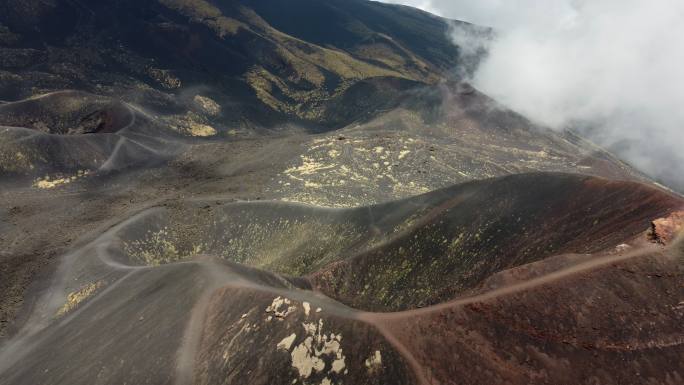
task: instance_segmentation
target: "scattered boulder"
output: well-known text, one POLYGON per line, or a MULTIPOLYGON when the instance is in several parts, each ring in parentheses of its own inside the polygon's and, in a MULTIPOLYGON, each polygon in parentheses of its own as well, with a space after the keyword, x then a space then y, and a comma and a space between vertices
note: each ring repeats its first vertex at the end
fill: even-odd
POLYGON ((651 224, 651 228, 648 235, 649 238, 652 242, 665 245, 669 244, 677 238, 684 228, 684 211, 678 211, 665 218, 661 218, 654 220, 651 224))

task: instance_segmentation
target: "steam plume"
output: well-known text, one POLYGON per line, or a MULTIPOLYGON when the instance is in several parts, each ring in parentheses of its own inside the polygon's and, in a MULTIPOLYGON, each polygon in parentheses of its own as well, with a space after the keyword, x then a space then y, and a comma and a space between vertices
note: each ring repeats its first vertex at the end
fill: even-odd
MULTIPOLYGON (((679 189, 684 189, 684 21, 684 3, 680 0, 457 0, 404 0, 399 2, 420 7, 447 17, 493 27, 497 32, 497 37, 489 43, 489 53, 471 78, 474 86, 536 122, 558 129, 573 129, 581 132, 600 144, 607 147, 637 167, 679 189)), ((464 41, 463 34, 454 34, 455 42, 471 47, 472 42, 464 41)))

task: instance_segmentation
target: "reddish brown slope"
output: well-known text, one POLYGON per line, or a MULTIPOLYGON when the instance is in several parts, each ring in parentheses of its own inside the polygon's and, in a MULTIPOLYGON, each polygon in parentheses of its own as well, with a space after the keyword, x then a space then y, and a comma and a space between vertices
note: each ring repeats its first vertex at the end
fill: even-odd
MULTIPOLYGON (((528 174, 472 183, 428 194, 422 199, 429 200, 428 208, 398 227, 398 231, 385 244, 330 266, 310 277, 314 285, 326 294, 356 308, 377 311, 401 310, 432 305, 446 301, 476 288, 495 273, 557 255, 572 253, 594 253, 613 248, 647 230, 651 221, 677 210, 684 205, 680 198, 643 184, 564 174, 528 174)), ((386 205, 383 210, 391 212, 393 208, 386 205)))
MULTIPOLYGON (((593 261, 563 269, 539 279, 513 284, 479 296, 431 308, 386 315, 366 315, 367 319, 375 324, 410 357, 424 384, 683 384, 684 332, 682 325, 684 318, 684 255, 681 250, 650 246, 633 252, 593 258, 606 258, 600 264, 593 261)), ((536 268, 543 269, 555 261, 543 261, 536 268)))

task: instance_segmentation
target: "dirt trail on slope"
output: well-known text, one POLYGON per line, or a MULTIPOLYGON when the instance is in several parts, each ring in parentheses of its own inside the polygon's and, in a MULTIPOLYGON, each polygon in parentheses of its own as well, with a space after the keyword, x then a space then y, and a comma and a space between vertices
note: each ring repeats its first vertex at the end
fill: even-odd
POLYGON ((582 262, 570 267, 519 283, 495 289, 485 293, 458 299, 429 307, 398 312, 388 313, 363 313, 362 318, 372 322, 390 320, 433 313, 444 309, 476 303, 495 299, 499 297, 513 294, 560 280, 573 275, 615 263, 643 256, 657 254, 662 254, 670 248, 654 245, 646 245, 630 252, 614 255, 608 255, 594 258, 586 262, 582 262))
POLYGON ((616 254, 600 255, 588 261, 580 262, 572 266, 521 282, 512 284, 483 293, 424 308, 391 313, 376 313, 364 312, 359 314, 359 319, 372 325, 384 336, 409 364, 414 371, 416 377, 421 385, 432 385, 434 381, 430 380, 430 368, 414 357, 413 352, 401 342, 397 335, 391 329, 392 323, 409 318, 432 314, 443 310, 456 308, 471 304, 485 302, 536 288, 559 281, 577 274, 589 272, 613 264, 647 256, 663 256, 671 250, 681 246, 684 236, 680 236, 677 241, 668 246, 653 244, 642 241, 638 248, 632 251, 616 254))

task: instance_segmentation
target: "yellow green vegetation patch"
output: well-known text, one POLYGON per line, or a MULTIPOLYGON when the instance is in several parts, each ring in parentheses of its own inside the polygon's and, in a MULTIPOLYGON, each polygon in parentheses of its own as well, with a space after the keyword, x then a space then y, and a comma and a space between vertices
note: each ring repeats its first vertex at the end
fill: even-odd
POLYGON ((76 174, 69 176, 60 174, 52 176, 45 176, 44 178, 36 179, 33 184, 33 187, 41 189, 51 189, 71 183, 90 174, 90 170, 79 170, 76 174))
POLYGON ((84 301, 91 297, 99 290, 104 286, 104 282, 98 281, 99 282, 90 283, 84 286, 80 289, 76 291, 72 292, 67 295, 67 299, 65 304, 59 309, 56 315, 59 317, 63 316, 68 313, 75 309, 84 301))

